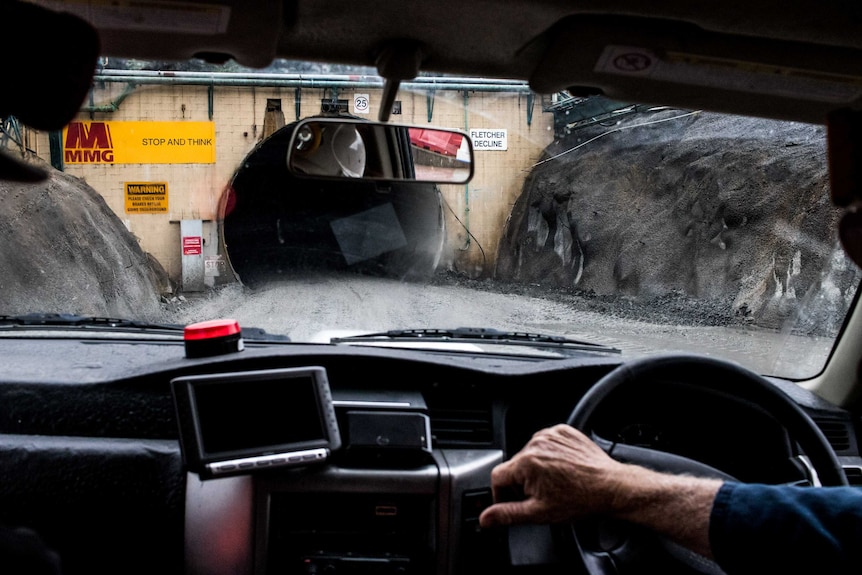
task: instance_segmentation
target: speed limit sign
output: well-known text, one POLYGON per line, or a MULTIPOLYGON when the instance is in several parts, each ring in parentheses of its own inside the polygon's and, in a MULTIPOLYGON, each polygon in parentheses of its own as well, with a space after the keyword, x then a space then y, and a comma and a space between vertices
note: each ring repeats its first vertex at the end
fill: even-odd
POLYGON ((369 94, 354 94, 354 113, 361 114, 369 114, 370 103, 369 94))

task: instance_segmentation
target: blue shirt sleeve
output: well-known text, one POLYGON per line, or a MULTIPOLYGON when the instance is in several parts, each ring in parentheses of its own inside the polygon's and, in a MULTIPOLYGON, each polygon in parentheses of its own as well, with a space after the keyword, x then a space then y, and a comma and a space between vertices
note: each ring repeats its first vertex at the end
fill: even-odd
POLYGON ((728 482, 721 487, 715 499, 710 519, 710 542, 715 560, 728 575, 755 573, 794 573, 825 574, 862 573, 862 489, 855 487, 826 487, 818 488, 781 485, 747 484, 728 482))

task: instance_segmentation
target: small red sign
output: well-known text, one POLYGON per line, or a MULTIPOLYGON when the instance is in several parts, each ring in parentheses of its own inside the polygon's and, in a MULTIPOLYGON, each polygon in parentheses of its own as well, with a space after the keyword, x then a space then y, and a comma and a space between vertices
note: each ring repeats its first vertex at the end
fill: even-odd
POLYGON ((191 255, 200 255, 202 252, 202 241, 200 236, 182 236, 182 253, 184 256, 191 255))

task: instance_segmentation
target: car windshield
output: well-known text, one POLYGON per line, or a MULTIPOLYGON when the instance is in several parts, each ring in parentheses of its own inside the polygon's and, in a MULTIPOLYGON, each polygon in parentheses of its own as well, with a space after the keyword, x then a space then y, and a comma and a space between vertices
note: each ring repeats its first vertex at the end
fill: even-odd
MULTIPOLYGON (((459 343, 465 350, 564 357, 571 353, 619 353, 628 358, 671 351, 697 352, 737 361, 761 373, 794 379, 810 378, 822 370, 856 295, 860 272, 844 255, 835 235, 838 212, 829 201, 825 127, 617 101, 600 96, 535 93, 524 83, 504 79, 425 75, 401 83, 387 122, 424 129, 447 128, 470 137, 473 177, 467 183, 368 180, 370 158, 350 131, 345 150, 326 160, 348 177, 321 179, 288 169, 287 153, 301 119, 341 117, 376 122, 383 99, 383 83, 374 70, 279 60, 267 69, 102 58, 84 108, 62 132, 36 131, 12 117, 3 118, 0 146, 56 168, 48 185, 4 182, 4 247, 0 312, 11 326, 21 314, 73 314, 183 325, 223 317, 297 342, 326 341, 396 345, 459 343)), ((411 130, 412 152, 433 158, 435 169, 451 165, 465 149, 411 130)))

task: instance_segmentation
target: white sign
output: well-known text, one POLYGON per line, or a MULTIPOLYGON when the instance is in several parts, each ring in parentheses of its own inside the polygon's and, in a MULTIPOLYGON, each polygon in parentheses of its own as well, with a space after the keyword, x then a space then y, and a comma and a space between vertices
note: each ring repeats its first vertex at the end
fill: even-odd
POLYGON ((470 129, 470 136, 473 146, 476 151, 507 151, 507 129, 495 129, 483 128, 481 129, 470 129))
POLYGON ((205 276, 218 276, 226 272, 226 261, 222 255, 214 255, 210 256, 205 256, 205 276))
POLYGON ((370 99, 369 94, 354 94, 354 113, 361 114, 368 114, 370 111, 370 99))

